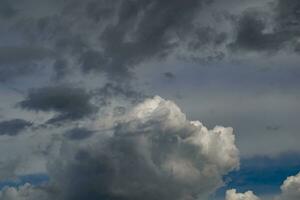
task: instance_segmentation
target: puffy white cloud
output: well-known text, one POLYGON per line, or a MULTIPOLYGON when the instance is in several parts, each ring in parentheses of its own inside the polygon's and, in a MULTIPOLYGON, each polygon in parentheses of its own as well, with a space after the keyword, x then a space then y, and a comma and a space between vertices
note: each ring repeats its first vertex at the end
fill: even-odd
POLYGON ((227 190, 226 195, 226 200, 259 200, 261 199, 257 197, 252 191, 248 191, 244 193, 236 193, 238 192, 234 189, 230 189, 232 190, 227 190))
POLYGON ((283 183, 281 187, 281 190, 282 192, 280 196, 275 199, 278 200, 299 200, 300 198, 300 173, 296 174, 298 175, 288 177, 283 183))
MULTIPOLYGON (((111 124, 115 124, 110 130, 102 131, 100 130, 87 139, 81 141, 65 139, 62 144, 59 156, 50 162, 48 168, 50 179, 49 187, 54 188, 51 193, 58 200, 80 200, 84 199, 95 200, 101 199, 116 200, 137 200, 141 199, 148 200, 165 199, 180 200, 206 198, 218 188, 223 185, 222 176, 239 167, 239 157, 238 150, 234 144, 235 140, 232 128, 218 126, 209 131, 200 121, 188 121, 185 115, 176 104, 156 96, 141 103, 123 116, 115 119, 111 124)), ((32 187, 25 186, 24 190, 29 190, 30 200, 36 200, 32 187)), ((19 195, 23 194, 23 188, 10 190, 19 195)), ((11 200, 3 195, 2 200, 11 200)), ((43 195, 47 196, 44 190, 43 195)))

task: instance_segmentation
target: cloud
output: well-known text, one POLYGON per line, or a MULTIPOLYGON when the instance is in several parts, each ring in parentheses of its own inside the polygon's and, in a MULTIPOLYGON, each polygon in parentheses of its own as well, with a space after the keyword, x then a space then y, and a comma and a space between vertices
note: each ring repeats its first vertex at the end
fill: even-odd
POLYGON ((122 99, 130 102, 135 103, 142 101, 146 96, 146 95, 133 89, 130 85, 126 84, 116 83, 118 84, 112 83, 106 83, 105 85, 95 90, 93 93, 97 98, 99 102, 103 107, 107 106, 111 104, 113 100, 120 99, 122 99))
POLYGON ((110 70, 106 68, 108 63, 108 58, 106 58, 103 54, 103 53, 93 50, 89 50, 81 55, 80 59, 81 63, 81 67, 83 72, 88 72, 92 70, 96 71, 100 71, 104 72, 108 70, 110 70))
POLYGON ((176 78, 176 76, 171 72, 167 72, 163 73, 164 77, 170 80, 172 80, 176 78))
POLYGON ((30 90, 26 98, 22 101, 17 104, 24 109, 36 111, 43 111, 47 112, 52 111, 59 113, 57 116, 51 119, 51 122, 56 122, 62 120, 74 120, 83 118, 91 115, 92 114, 97 112, 97 107, 90 102, 92 97, 88 92, 83 89, 69 86, 49 86, 41 88, 30 90))
MULTIPOLYGON (((281 193, 278 195, 273 197, 274 200, 298 200, 300 197, 300 173, 299 173, 294 176, 290 176, 286 178, 286 179, 283 183, 280 188, 281 189, 281 193)), ((226 200, 259 200, 261 199, 254 195, 252 191, 248 191, 244 193, 236 193, 236 190, 234 189, 230 190, 227 190, 226 195, 226 200)))
MULTIPOLYGON (((15 171, 17 168, 19 163, 17 159, 5 159, 5 161, 0 160, 0 181, 7 180, 8 180, 15 177, 15 171)), ((0 200, 2 200, 1 197, 0 200)))
POLYGON ((288 177, 284 182, 281 188, 282 193, 281 193, 280 197, 276 197, 279 198, 275 200, 298 200, 300 197, 300 173, 296 174, 298 175, 288 177))
POLYGON ((116 4, 115 2, 107 1, 101 1, 101 3, 98 2, 100 1, 91 1, 87 3, 85 9, 88 18, 89 18, 97 22, 101 21, 106 20, 109 18, 107 17, 112 17, 116 4))
POLYGON ((17 16, 17 10, 11 5, 10 1, 6 0, 2 0, 0 3, 0 17, 4 19, 8 19, 14 17, 16 14, 17 16))
POLYGON ((53 56, 53 54, 51 50, 40 47, 26 46, 5 46, 7 47, 2 46, 1 48, 0 46, 0 81, 4 81, 33 72, 37 69, 37 62, 53 56))
POLYGON ((111 60, 107 71, 110 75, 119 77, 130 73, 131 67, 139 63, 155 58, 161 58, 166 56, 171 53, 173 49, 177 47, 179 43, 175 42, 177 32, 182 34, 184 38, 192 28, 192 23, 196 13, 202 8, 203 1, 195 0, 190 0, 184 4, 180 1, 145 1, 130 1, 122 2, 117 15, 118 19, 117 24, 108 26, 102 34, 101 39, 103 43, 104 52, 103 55, 111 60))
POLYGON ((29 47, 23 46, 8 46, 6 47, 0 47, 0 64, 2 65, 9 64, 13 64, 26 62, 36 60, 42 59, 46 57, 47 56, 51 55, 51 51, 48 50, 40 47, 33 47, 27 46, 29 47))
MULTIPOLYGON (((185 3, 179 0, 171 1, 169 0, 162 2, 158 0, 152 1, 146 0, 138 1, 134 0, 126 1, 117 1, 111 2, 104 0, 97 1, 89 0, 82 2, 74 0, 70 0, 60 4, 57 4, 59 8, 48 14, 46 11, 42 16, 37 13, 32 13, 33 17, 25 13, 26 21, 20 20, 14 25, 18 32, 22 33, 25 41, 31 41, 37 44, 46 43, 53 51, 58 53, 62 57, 70 58, 74 63, 69 63, 70 67, 75 70, 81 69, 84 74, 97 72, 103 73, 114 80, 124 80, 133 78, 133 69, 138 65, 156 59, 161 59, 173 54, 179 47, 187 49, 184 45, 196 28, 194 23, 197 19, 198 13, 202 11, 204 7, 212 2, 211 0, 189 0, 185 3)), ((200 33, 195 41, 203 40, 200 33)), ((196 45, 199 50, 201 47, 201 42, 196 45)), ((209 37, 208 40, 215 40, 215 37, 209 37)), ((58 69, 54 64, 54 70, 58 69)), ((61 73, 59 70, 54 73, 61 73)))
POLYGON ((25 120, 19 119, 11 119, 13 120, 1 121, 0 124, 0 136, 3 135, 15 136, 17 135, 23 130, 28 127, 32 126, 32 123, 25 120))
MULTIPOLYGON (((247 8, 251 7, 251 3, 246 5, 241 3, 239 12, 235 13, 235 8, 229 8, 223 5, 225 10, 220 7, 222 1, 200 0, 188 0, 187 4, 179 0, 172 1, 168 0, 162 2, 158 0, 151 1, 143 0, 116 1, 112 2, 105 0, 89 0, 81 2, 77 0, 70 0, 58 3, 44 0, 42 4, 56 6, 47 8, 40 7, 41 12, 20 12, 20 18, 8 23, 10 28, 14 27, 14 32, 22 36, 21 41, 31 42, 36 45, 45 45, 58 55, 57 62, 53 66, 55 78, 63 78, 66 73, 66 69, 73 71, 79 70, 85 74, 99 72, 118 82, 134 78, 134 69, 147 62, 155 60, 182 58, 192 61, 205 61, 209 62, 231 57, 235 58, 235 52, 228 52, 226 46, 229 42, 231 49, 257 52, 266 51, 277 52, 290 44, 296 51, 300 48, 297 39, 300 30, 297 25, 299 18, 297 14, 298 2, 294 0, 273 0, 276 5, 272 8, 264 2, 260 3, 260 7, 267 8, 271 11, 262 15, 257 12, 247 12, 247 8), (231 13, 237 22, 233 33, 231 20, 224 13, 231 13), (270 29, 271 21, 274 25, 270 29)), ((13 7, 17 6, 23 9, 24 4, 8 3, 13 7)), ((24 75, 22 73, 10 72, 14 74, 24 75)), ((22 67, 23 71, 30 67, 22 67)), ((29 5, 34 3, 30 0, 29 5)), ((229 5, 234 3, 230 0, 229 5)), ((254 1, 253 5, 259 4, 254 1)))
POLYGON ((290 31, 297 35, 299 34, 299 30, 298 30, 300 23, 300 17, 299 13, 300 9, 300 5, 299 1, 295 0, 278 0, 277 7, 276 6, 278 24, 279 26, 282 30, 290 32, 290 31))
MULTIPOLYGON (((224 13, 231 13, 231 8, 224 7, 225 11, 220 6, 222 1, 200 0, 188 0, 187 4, 179 0, 172 1, 168 0, 163 2, 156 0, 152 1, 146 0, 137 1, 135 0, 110 2, 106 0, 95 1, 89 0, 81 2, 76 0, 70 0, 58 3, 50 3, 55 7, 46 9, 42 16, 38 11, 30 14, 26 12, 20 13, 21 17, 9 23, 16 33, 21 34, 24 41, 30 41, 36 45, 47 45, 56 55, 53 69, 55 78, 63 78, 69 70, 74 71, 80 71, 84 74, 100 73, 117 82, 134 79, 134 69, 148 62, 165 59, 184 59, 197 62, 201 61, 210 62, 230 57, 235 58, 235 52, 231 52, 225 47, 228 43, 231 50, 238 50, 259 52, 264 51, 276 52, 291 44, 296 51, 297 43, 296 39, 299 35, 297 24, 297 1, 290 0, 286 1, 274 0, 275 5, 273 9, 264 2, 260 3, 261 7, 267 7, 270 12, 262 14, 258 11, 248 12, 247 8, 252 6, 241 4, 240 12, 231 15, 237 20, 236 26, 232 27, 231 18, 226 17, 224 13), (270 29, 271 21, 274 25, 270 29)), ((45 0, 47 6, 50 1, 45 0)), ((22 9, 23 5, 17 5, 22 9)))
POLYGON ((63 192, 63 199, 102 199, 184 199, 188 198, 195 199, 199 196, 205 197, 210 194, 218 187, 222 185, 222 175, 238 167, 238 153, 235 146, 231 128, 218 127, 209 131, 199 122, 190 122, 186 120, 185 116, 173 102, 164 100, 159 97, 154 97, 138 105, 123 118, 113 129, 112 135, 103 136, 103 132, 99 137, 98 142, 77 148, 71 144, 63 147, 62 157, 58 158, 58 163, 62 160, 67 163, 62 170, 56 162, 49 174, 54 174, 53 180, 63 192))
MULTIPOLYGON (((51 194, 51 190, 45 186, 41 187, 36 187, 31 185, 27 183, 27 184, 24 185, 17 188, 11 187, 7 187, 3 188, 0 192, 0 199, 3 200, 33 200, 37 199, 46 200, 50 199, 51 194)), ((291 188, 293 189, 287 192, 289 193, 284 193, 285 196, 278 196, 273 199, 276 200, 294 200, 299 199, 299 181, 297 180, 290 180, 293 179, 297 179, 297 176, 291 176, 293 177, 289 177, 286 181, 287 182, 289 181, 286 186, 291 188)), ((261 200, 261 198, 257 197, 252 191, 248 191, 244 193, 239 193, 234 189, 226 191, 226 195, 225 200, 261 200)), ((285 192, 287 191, 282 191, 285 192)))
POLYGON ((235 41, 230 45, 232 49, 236 50, 240 50, 240 49, 244 50, 261 51, 275 51, 279 50, 286 38, 279 37, 282 35, 271 33, 265 33, 266 27, 266 23, 264 19, 255 12, 247 12, 239 19, 237 27, 237 35, 235 41))
POLYGON ((65 136, 66 137, 71 140, 80 140, 85 139, 91 136, 91 135, 95 132, 84 128, 75 128, 73 129, 72 129, 68 131, 64 134, 65 136))
POLYGON ((1 191, 0 192, 0 200, 43 200, 48 200, 47 192, 42 188, 38 187, 35 187, 27 183, 26 184, 17 188, 11 187, 6 187, 1 191))
POLYGON ((297 40, 300 34, 300 14, 299 16, 300 9, 300 5, 299 1, 295 0, 277 0, 273 2, 276 6, 271 7, 271 13, 263 13, 257 9, 253 9, 250 11, 245 11, 240 17, 237 24, 236 31, 236 37, 234 42, 229 46, 235 50, 247 50, 259 52, 261 51, 272 52, 276 52, 280 50, 287 49, 298 52, 299 48, 299 43, 297 40))
POLYGON ((53 69, 55 73, 53 78, 56 80, 60 80, 64 78, 68 73, 69 71, 68 64, 67 60, 63 59, 58 59, 54 62, 53 67, 53 69))
POLYGON ((252 191, 248 191, 244 193, 237 193, 235 189, 231 189, 233 190, 228 190, 226 193, 226 200, 260 200, 260 198, 258 198, 258 197, 254 195, 252 191))
POLYGON ((293 153, 289 152, 278 156, 257 156, 253 157, 241 158, 241 164, 239 170, 232 172, 224 177, 226 181, 226 185, 218 191, 218 195, 223 194, 226 190, 234 188, 238 191, 245 191, 250 189, 258 195, 262 197, 269 196, 279 193, 280 187, 287 176, 298 173, 300 166, 300 155, 297 153, 293 153))
MULTIPOLYGON (((61 146, 61 150, 57 158, 49 162, 49 171, 50 181, 45 190, 51 189, 52 198, 44 191, 45 199, 72 200, 88 199, 92 200, 101 199, 147 199, 151 200, 160 199, 191 199, 206 198, 218 188, 223 185, 222 176, 239 167, 238 151, 234 144, 234 137, 232 128, 218 126, 210 131, 198 121, 188 121, 185 115, 176 104, 156 96, 139 104, 123 116, 116 118, 111 128, 104 131, 100 129, 90 137, 78 143, 72 140, 65 140, 61 146)), ((24 190, 30 192, 25 192, 21 189, 10 189, 15 196, 26 199, 35 200, 40 191, 27 185, 24 190)), ((9 200, 2 193, 2 200, 9 200)))

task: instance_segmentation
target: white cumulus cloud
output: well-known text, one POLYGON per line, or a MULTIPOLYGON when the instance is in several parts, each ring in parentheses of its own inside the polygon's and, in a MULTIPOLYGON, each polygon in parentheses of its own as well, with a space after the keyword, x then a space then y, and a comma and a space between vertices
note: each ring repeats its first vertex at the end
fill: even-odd
POLYGON ((238 192, 234 189, 230 189, 232 190, 227 190, 226 195, 226 200, 259 200, 261 199, 257 197, 252 191, 248 191, 244 193, 236 193, 238 192))
MULTIPOLYGON (((222 177, 230 171, 239 168, 239 154, 234 142, 233 129, 218 126, 209 131, 200 121, 188 121, 185 115, 176 104, 157 96, 146 100, 135 107, 121 118, 113 119, 115 125, 109 130, 103 131, 99 130, 91 137, 83 141, 63 140, 59 156, 49 162, 48 167, 50 179, 47 190, 51 189, 52 198, 59 200, 80 200, 84 199, 95 200, 101 199, 114 200, 156 200, 160 199, 169 200, 204 199, 214 192, 218 188, 223 185, 222 177)), ((36 188, 27 185, 18 189, 10 188, 3 191, 0 200, 11 200, 8 194, 16 196, 21 200, 37 200, 36 188)), ((50 199, 49 195, 44 190, 43 195, 50 199)))
POLYGON ((280 196, 275 199, 278 200, 299 200, 300 198, 300 173, 296 174, 298 175, 288 177, 283 183, 281 187, 281 191, 282 191, 280 196))

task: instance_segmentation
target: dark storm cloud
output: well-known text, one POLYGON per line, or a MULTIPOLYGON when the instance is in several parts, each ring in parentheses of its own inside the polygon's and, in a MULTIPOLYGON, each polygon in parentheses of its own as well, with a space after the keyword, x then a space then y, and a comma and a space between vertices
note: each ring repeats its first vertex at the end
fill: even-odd
POLYGON ((298 39, 300 35, 300 2, 296 0, 279 0, 276 10, 278 12, 277 16, 276 21, 278 21, 278 27, 279 31, 283 32, 285 36, 286 36, 294 50, 298 52, 299 50, 299 43, 298 39))
POLYGON ((73 129, 72 129, 68 131, 64 134, 66 138, 73 140, 80 140, 85 139, 91 136, 94 132, 94 131, 86 129, 87 128, 75 128, 73 129))
POLYGON ((1 121, 0 124, 0 136, 3 135, 15 136, 19 134, 20 132, 26 128, 31 126, 32 124, 33 123, 20 119, 11 119, 13 120, 1 121))
POLYGON ((108 69, 110 75, 119 77, 129 73, 131 67, 143 61, 155 58, 161 58, 167 56, 179 43, 171 41, 178 36, 182 41, 192 27, 193 18, 203 3, 198 0, 189 0, 183 3, 179 0, 173 1, 124 1, 121 5, 118 14, 118 23, 115 25, 108 26, 101 36, 104 48, 104 55, 112 60, 108 69), (129 36, 129 40, 125 38, 129 36), (183 35, 181 39, 179 36, 183 35))
POLYGON ((97 107, 90 102, 92 97, 90 94, 83 89, 67 86, 49 86, 42 88, 36 89, 32 89, 27 96, 26 99, 19 103, 18 105, 25 109, 37 111, 54 111, 59 113, 59 115, 52 119, 51 122, 56 122, 56 121, 69 119, 73 120, 82 118, 91 115, 97 111, 97 107))
MULTIPOLYGON (((38 12, 31 15, 22 11, 22 18, 13 23, 14 30, 22 34, 25 40, 37 44, 47 44, 53 51, 60 55, 53 67, 56 78, 63 78, 68 72, 64 69, 80 70, 84 73, 103 73, 113 80, 118 82, 134 78, 133 70, 136 66, 152 60, 164 59, 171 55, 186 58, 193 61, 211 61, 223 59, 228 53, 223 45, 228 44, 233 36, 232 32, 215 26, 215 24, 201 18, 199 14, 204 13, 209 6, 211 10, 218 12, 219 1, 195 0, 182 1, 178 0, 173 1, 145 0, 112 1, 102 0, 97 1, 91 0, 83 1, 69 0, 59 4, 54 10, 41 16, 38 12), (73 62, 59 62, 66 57, 73 62), (188 55, 182 55, 176 50, 184 51, 188 55)), ((229 46, 231 50, 239 50, 260 52, 269 51, 275 52, 288 46, 298 51, 300 46, 297 41, 299 34, 299 2, 295 0, 274 0, 275 5, 273 11, 273 16, 268 14, 268 21, 255 12, 244 11, 236 15, 235 37, 229 46), (265 31, 269 28, 270 22, 274 23, 272 31, 265 31)), ((23 74, 17 72, 31 69, 28 67, 19 67, 23 70, 16 70, 6 73, 17 74, 23 74)), ((14 6, 15 2, 8 5, 14 6)))
POLYGON ((290 31, 294 30, 296 32, 294 33, 299 33, 300 19, 300 2, 296 0, 279 0, 276 9, 277 13, 278 11, 277 18, 280 28, 284 29, 288 31, 290 30, 290 31))
POLYGON ((266 26, 265 20, 261 18, 255 13, 245 13, 238 22, 237 27, 237 34, 235 42, 230 46, 235 50, 240 50, 240 49, 244 50, 261 51, 277 51, 284 41, 284 38, 280 37, 280 35, 272 33, 264 33, 266 26))
POLYGON ((275 1, 276 5, 273 10, 274 14, 268 16, 269 20, 267 20, 260 15, 259 12, 245 12, 241 16, 237 23, 236 30, 236 37, 234 42, 230 46, 235 50, 267 51, 271 52, 275 52, 283 49, 286 47, 296 51, 299 45, 298 39, 300 35, 300 2, 296 0, 279 0, 275 1), (269 23, 273 23, 272 25, 273 27, 271 31, 267 31, 269 23))
POLYGON ((21 75, 30 73, 36 69, 36 62, 40 61, 46 58, 52 57, 53 53, 49 50, 44 48, 39 47, 25 46, 8 46, 4 47, 0 47, 0 81, 4 81, 21 75))
POLYGON ((71 56, 73 60, 77 62, 81 69, 84 73, 93 72, 97 72, 104 73, 115 80, 132 78, 132 71, 135 66, 143 62, 158 58, 159 59, 164 58, 172 53, 177 47, 181 45, 187 40, 189 35, 194 29, 194 23, 195 17, 204 6, 211 1, 195 0, 190 0, 183 2, 179 0, 172 1, 170 0, 162 1, 156 0, 152 1, 148 0, 143 0, 139 1, 133 0, 112 2, 103 0, 97 1, 88 0, 83 2, 70 0, 61 5, 61 12, 46 16, 34 16, 18 22, 16 26, 28 40, 37 43, 41 43, 48 41, 55 51, 63 55, 71 56))

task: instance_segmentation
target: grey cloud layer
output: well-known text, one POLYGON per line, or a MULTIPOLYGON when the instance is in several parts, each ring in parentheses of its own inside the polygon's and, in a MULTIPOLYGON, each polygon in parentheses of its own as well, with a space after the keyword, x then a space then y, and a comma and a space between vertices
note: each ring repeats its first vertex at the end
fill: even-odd
MULTIPOLYGON (((137 1, 133 0, 127 1, 117 1, 111 2, 103 0, 101 1, 87 1, 81 2, 73 0, 64 3, 61 8, 61 12, 47 16, 36 16, 30 18, 26 21, 21 21, 19 29, 27 36, 25 39, 34 43, 47 45, 59 52, 58 60, 69 60, 71 55, 73 61, 80 67, 83 72, 92 72, 94 71, 103 72, 110 77, 120 79, 131 77, 131 69, 137 64, 153 58, 164 57, 179 45, 180 40, 184 39, 193 27, 192 23, 195 16, 205 3, 201 0, 190 0, 184 4, 180 1, 151 1, 147 0, 137 1)), ((55 71, 59 68, 54 67, 55 71)))
MULTIPOLYGON (((169 56, 177 56, 191 60, 203 60, 210 61, 222 59, 228 54, 234 57, 236 51, 232 55, 231 50, 261 51, 275 51, 283 49, 288 46, 292 47, 294 51, 298 51, 297 39, 299 35, 298 1, 294 0, 283 1, 279 0, 274 1, 269 13, 260 14, 260 10, 247 11, 248 6, 244 8, 244 12, 228 17, 224 12, 230 13, 230 10, 223 10, 218 7, 219 1, 190 0, 184 3, 178 0, 174 1, 158 1, 140 0, 116 1, 112 2, 103 0, 99 1, 90 0, 82 2, 74 0, 70 0, 56 5, 60 8, 45 10, 44 16, 37 12, 30 15, 25 11, 21 13, 26 20, 16 17, 10 23, 9 29, 22 34, 22 39, 27 43, 46 47, 57 53, 53 57, 53 68, 56 78, 62 78, 69 74, 70 70, 78 70, 84 73, 97 72, 103 73, 112 79, 123 80, 134 77, 132 73, 137 65, 145 63, 152 60, 163 59, 169 56), (236 34, 233 30, 234 26, 222 28, 221 23, 231 23, 233 18, 236 23, 236 34), (216 17, 212 14, 207 14, 207 10, 215 12, 216 17), (273 21, 272 30, 266 25, 273 21), (201 14, 206 17, 207 21, 203 20, 201 14)), ((22 47, 27 50, 25 55, 21 55, 19 50, 14 53, 15 60, 25 59, 40 59, 43 51, 34 54, 30 48, 22 47)), ((10 67, 11 71, 7 71, 7 67, 1 67, 4 74, 22 74, 17 72, 31 67, 21 68, 16 66, 10 67)), ((0 60, 9 61, 13 56, 4 54, 0 52, 0 60)), ((262 7, 269 5, 262 2, 262 7)))
POLYGON ((6 19, 10 18, 16 15, 17 14, 17 10, 12 6, 9 0, 4 0, 0 2, 0 17, 6 19))
POLYGON ((37 70, 37 66, 38 62, 43 60, 47 58, 52 58, 53 54, 51 50, 40 47, 24 46, 5 46, 7 47, 0 46, 0 81, 4 81, 21 76, 25 74, 27 75, 37 70))

